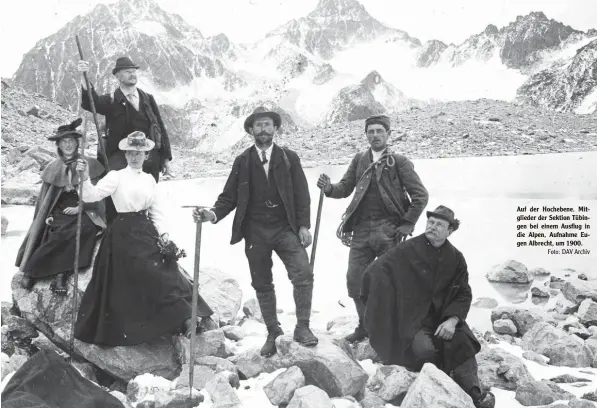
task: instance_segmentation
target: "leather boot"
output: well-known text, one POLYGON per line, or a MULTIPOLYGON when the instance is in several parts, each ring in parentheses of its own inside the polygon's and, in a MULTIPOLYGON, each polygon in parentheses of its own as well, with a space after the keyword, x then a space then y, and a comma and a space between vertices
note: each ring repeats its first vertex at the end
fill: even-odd
POLYGON ((360 299, 354 298, 353 300, 355 304, 356 309, 359 319, 359 325, 355 328, 354 332, 346 336, 345 339, 350 343, 354 343, 359 342, 365 340, 368 336, 367 332, 363 325, 364 314, 365 310, 365 304, 360 299))
POLYGON ((277 351, 275 343, 276 338, 284 334, 277 319, 276 298, 274 291, 269 291, 265 292, 256 292, 257 299, 259 304, 262 315, 268 331, 268 335, 266 341, 261 349, 260 354, 263 356, 268 357, 276 353, 277 351))
POLYGON ((294 331, 294 340, 299 343, 305 346, 314 346, 318 344, 318 340, 309 328, 312 300, 313 285, 309 285, 307 286, 294 286, 293 290, 293 294, 295 302, 297 320, 297 324, 294 331))

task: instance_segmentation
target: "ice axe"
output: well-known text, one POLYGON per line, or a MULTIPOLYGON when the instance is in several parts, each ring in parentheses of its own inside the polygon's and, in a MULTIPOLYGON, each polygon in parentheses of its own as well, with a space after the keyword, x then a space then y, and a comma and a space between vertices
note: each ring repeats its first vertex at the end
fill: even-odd
MULTIPOLYGON (((202 227, 202 221, 200 220, 196 224, 195 258, 194 259, 193 289, 192 298, 192 312, 191 321, 195 328, 191 331, 189 360, 189 398, 192 398, 192 393, 194 374, 194 370, 195 354, 194 356, 196 337, 197 313, 197 308, 199 285, 200 254, 202 227)), ((182 206, 182 208, 195 208, 199 209, 210 208, 205 206, 182 206)))

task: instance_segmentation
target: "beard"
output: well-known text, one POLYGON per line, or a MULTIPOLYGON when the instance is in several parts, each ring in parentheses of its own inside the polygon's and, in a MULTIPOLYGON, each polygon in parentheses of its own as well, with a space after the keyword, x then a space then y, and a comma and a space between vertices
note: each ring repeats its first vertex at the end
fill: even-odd
POLYGON ((267 145, 271 144, 273 137, 273 132, 271 133, 264 131, 261 132, 254 135, 256 145, 261 146, 267 145))

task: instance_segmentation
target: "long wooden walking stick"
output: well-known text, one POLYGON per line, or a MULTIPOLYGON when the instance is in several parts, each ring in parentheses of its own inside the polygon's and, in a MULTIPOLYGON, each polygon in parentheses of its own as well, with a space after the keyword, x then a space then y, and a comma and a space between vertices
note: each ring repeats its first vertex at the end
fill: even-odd
POLYGON ((317 216, 313 242, 311 253, 310 265, 313 272, 314 266, 315 258, 320 224, 322 208, 323 204, 324 196, 324 191, 325 190, 321 189, 319 199, 317 216))
MULTIPOLYGON (((83 76, 85 81, 90 105, 97 133, 98 141, 98 159, 100 152, 104 162, 103 164, 107 172, 111 171, 110 170, 109 165, 103 142, 103 136, 100 130, 96 111, 95 104, 92 94, 89 80, 86 72, 83 72, 83 76)), ((83 52, 80 43, 78 35, 75 35, 75 37, 81 61, 84 60, 83 52)))
MULTIPOLYGON (((74 335, 75 329, 78 292, 78 282, 79 262, 82 221, 83 207, 83 183, 82 178, 83 172, 79 172, 78 201, 78 208, 76 232, 74 268, 73 292, 71 311, 71 328, 69 344, 69 363, 72 363, 72 358, 74 351, 74 335)), ((83 131, 80 146, 81 150, 80 155, 81 159, 85 160, 85 155, 84 153, 86 144, 87 122, 87 118, 84 113, 83 124, 83 131)))

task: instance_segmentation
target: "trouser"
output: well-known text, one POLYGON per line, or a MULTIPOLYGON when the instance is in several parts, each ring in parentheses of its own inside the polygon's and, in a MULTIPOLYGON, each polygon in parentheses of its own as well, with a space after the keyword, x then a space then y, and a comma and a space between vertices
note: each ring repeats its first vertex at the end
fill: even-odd
POLYGON ((247 220, 243 226, 243 233, 245 241, 245 252, 248 260, 251 277, 251 285, 255 289, 265 323, 269 331, 275 331, 279 325, 276 312, 276 300, 272 272, 272 254, 274 250, 284 264, 289 278, 293 285, 293 292, 296 310, 297 323, 308 326, 311 312, 311 308, 313 284, 313 275, 305 248, 301 245, 299 237, 288 224, 272 226, 247 220))
MULTIPOLYGON (((414 354, 422 363, 429 362, 435 364, 438 368, 445 370, 442 362, 445 356, 441 355, 443 349, 442 344, 445 340, 440 339, 434 336, 435 330, 426 327, 419 330, 415 336, 411 347, 414 354)), ((478 387, 481 391, 481 387, 478 375, 478 365, 475 357, 473 356, 453 369, 452 372, 447 374, 452 376, 453 380, 466 392, 470 395, 474 387, 478 387)), ((455 342, 460 341, 471 341, 463 331, 457 329, 451 341, 455 342)))
POLYGON ((294 286, 311 286, 313 282, 313 275, 306 250, 301 244, 298 236, 288 224, 273 227, 248 220, 244 229, 245 247, 245 253, 248 260, 251 276, 251 285, 258 292, 274 291, 272 269, 273 263, 271 254, 275 251, 285 266, 289 278, 294 286))
POLYGON ((360 299, 361 286, 364 273, 367 268, 376 258, 380 256, 397 243, 398 234, 397 229, 399 225, 396 219, 380 219, 376 220, 364 220, 357 223, 353 228, 353 235, 349 254, 349 258, 347 274, 347 286, 349 298, 360 299))

